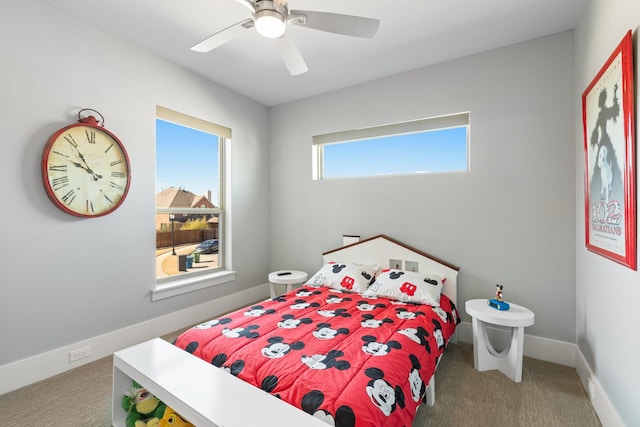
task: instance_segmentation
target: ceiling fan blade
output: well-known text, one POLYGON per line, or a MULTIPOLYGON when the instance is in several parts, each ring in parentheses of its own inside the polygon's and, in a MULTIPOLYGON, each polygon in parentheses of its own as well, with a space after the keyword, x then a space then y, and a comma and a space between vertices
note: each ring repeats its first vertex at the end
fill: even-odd
POLYGON ((289 22, 293 24, 299 25, 323 31, 345 35, 364 38, 373 38, 378 31, 380 20, 356 16, 314 11, 296 10, 291 10, 289 22))
POLYGON ((291 75, 299 75, 308 71, 306 63, 293 39, 284 36, 275 40, 279 53, 291 75))
POLYGON ((203 40, 192 47, 191 50, 199 52, 208 52, 232 40, 240 35, 245 30, 254 26, 253 18, 250 18, 232 25, 222 30, 203 40))
POLYGON ((275 3, 275 7, 278 8, 283 5, 287 3, 288 0, 275 0, 274 3, 275 3))
POLYGON ((246 7, 253 13, 255 13, 256 9, 255 4, 255 0, 234 0, 238 3, 246 7))

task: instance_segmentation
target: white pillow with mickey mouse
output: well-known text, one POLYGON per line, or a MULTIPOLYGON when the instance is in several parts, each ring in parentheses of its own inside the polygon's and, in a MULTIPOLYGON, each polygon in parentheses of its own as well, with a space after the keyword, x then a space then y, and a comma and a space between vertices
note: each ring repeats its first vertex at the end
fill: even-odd
POLYGON ((308 280, 306 284, 314 286, 324 286, 339 290, 344 290, 362 293, 365 292, 373 280, 379 268, 376 266, 352 263, 330 262, 322 267, 317 273, 308 280))
POLYGON ((382 296, 404 302, 412 302, 439 307, 439 303, 442 290, 446 278, 441 275, 430 273, 423 273, 393 269, 385 269, 376 277, 375 281, 367 290, 363 295, 372 297, 375 296, 382 296))

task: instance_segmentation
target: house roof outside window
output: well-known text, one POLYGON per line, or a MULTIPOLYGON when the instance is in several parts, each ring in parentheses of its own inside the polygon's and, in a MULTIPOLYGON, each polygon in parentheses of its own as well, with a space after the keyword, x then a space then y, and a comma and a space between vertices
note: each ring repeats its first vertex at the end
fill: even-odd
POLYGON ((207 195, 197 195, 185 189, 176 187, 169 187, 156 194, 156 207, 169 208, 218 208, 210 200, 211 192, 207 195))

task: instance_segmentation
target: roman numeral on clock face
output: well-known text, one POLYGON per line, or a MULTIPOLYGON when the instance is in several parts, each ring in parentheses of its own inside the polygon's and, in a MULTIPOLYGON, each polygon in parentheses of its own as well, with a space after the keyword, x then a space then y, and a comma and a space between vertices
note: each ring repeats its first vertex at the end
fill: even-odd
POLYGON ((95 144, 95 131, 91 130, 85 130, 85 134, 87 138, 87 142, 90 144, 95 144))
POLYGON ((62 198, 62 201, 69 205, 73 202, 76 197, 76 195, 75 190, 71 189, 70 191, 65 194, 62 198))
POLYGON ((64 139, 75 148, 79 147, 78 146, 78 145, 71 134, 68 134, 64 136, 64 139))
POLYGON ((52 186, 54 190, 55 191, 56 191, 68 185, 69 184, 69 180, 68 176, 64 175, 66 176, 55 178, 52 181, 52 186))
POLYGON ((65 172, 67 172, 67 166, 66 164, 64 165, 50 165, 49 168, 50 171, 65 172))

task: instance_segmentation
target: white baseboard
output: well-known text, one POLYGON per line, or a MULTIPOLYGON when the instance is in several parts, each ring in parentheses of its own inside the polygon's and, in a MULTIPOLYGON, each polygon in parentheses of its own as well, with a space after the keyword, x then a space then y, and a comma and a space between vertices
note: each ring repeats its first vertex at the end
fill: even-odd
MULTIPOLYGON (((524 356, 531 357, 537 359, 575 368, 575 362, 577 346, 574 344, 525 334, 524 339, 524 356)), ((497 348, 504 346, 508 342, 509 336, 508 332, 502 329, 488 327, 489 336, 497 348)), ((463 342, 469 343, 473 343, 472 324, 468 322, 463 322, 458 325, 458 339, 463 342)))
POLYGON ((269 292, 268 284, 264 284, 191 307, 114 331, 65 346, 21 360, 0 366, 0 395, 14 390, 110 355, 117 351, 149 339, 166 334, 246 305, 256 301, 268 298, 269 292), (90 346, 91 356, 69 363, 69 353, 73 350, 90 346))
MULTIPOLYGON (((575 369, 603 426, 608 427, 625 427, 623 422, 594 373, 576 344, 559 341, 525 334, 524 349, 524 355, 533 358, 572 367, 575 369)), ((464 322, 458 325, 458 340, 468 343, 473 343, 472 323, 464 322)), ((508 331, 492 328, 489 332, 492 341, 498 348, 506 343, 508 338, 508 331)))
POLYGON ((607 395, 581 351, 577 347, 576 354, 576 364, 575 368, 584 388, 589 396, 592 404, 603 426, 604 427, 624 427, 625 425, 617 411, 609 399, 607 395))

